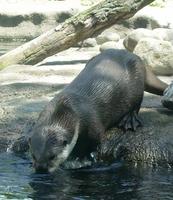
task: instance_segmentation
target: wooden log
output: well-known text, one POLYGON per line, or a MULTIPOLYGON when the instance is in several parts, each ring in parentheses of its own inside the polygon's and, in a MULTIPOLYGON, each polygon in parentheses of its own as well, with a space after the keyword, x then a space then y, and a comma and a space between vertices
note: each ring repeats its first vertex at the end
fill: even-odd
POLYGON ((0 69, 13 64, 35 64, 50 56, 69 48, 79 42, 89 37, 91 37, 97 33, 102 31, 116 23, 123 20, 131 17, 139 10, 155 0, 105 0, 82 12, 77 15, 70 18, 63 23, 59 25, 55 28, 45 33, 33 40, 5 54, 0 57, 0 69))

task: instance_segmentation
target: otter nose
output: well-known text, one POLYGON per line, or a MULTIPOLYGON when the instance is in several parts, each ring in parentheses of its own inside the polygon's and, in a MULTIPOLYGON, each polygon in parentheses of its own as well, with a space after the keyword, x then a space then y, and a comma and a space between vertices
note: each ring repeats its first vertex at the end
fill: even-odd
POLYGON ((34 166, 36 173, 48 173, 48 168, 47 164, 34 164, 34 166))

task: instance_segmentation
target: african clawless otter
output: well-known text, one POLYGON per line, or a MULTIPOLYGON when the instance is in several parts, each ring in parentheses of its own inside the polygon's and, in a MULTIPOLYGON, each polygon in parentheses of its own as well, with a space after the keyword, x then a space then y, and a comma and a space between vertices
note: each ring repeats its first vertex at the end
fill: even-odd
POLYGON ((75 156, 81 158, 87 157, 98 147, 100 140, 100 136, 105 133, 105 131, 114 126, 118 126, 124 129, 130 129, 135 130, 141 123, 138 117, 138 113, 143 98, 144 90, 161 96, 168 85, 158 79, 152 72, 145 68, 140 58, 134 54, 126 51, 127 50, 117 50, 109 49, 94 57, 87 63, 85 67, 75 79, 56 96, 52 99, 40 114, 33 131, 30 141, 30 148, 33 159, 33 165, 37 171, 42 170, 51 172, 57 169, 60 164, 67 160, 69 156, 75 156))

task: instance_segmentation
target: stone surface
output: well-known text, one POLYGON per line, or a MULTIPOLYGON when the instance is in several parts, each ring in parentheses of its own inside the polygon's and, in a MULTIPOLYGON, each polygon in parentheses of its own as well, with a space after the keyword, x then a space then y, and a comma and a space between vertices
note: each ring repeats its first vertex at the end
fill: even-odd
POLYGON ((111 29, 107 29, 109 30, 106 30, 96 37, 96 40, 99 45, 104 43, 107 42, 112 41, 116 42, 120 40, 120 36, 115 32, 111 29))
POLYGON ((97 42, 95 38, 89 38, 85 40, 84 40, 81 45, 83 47, 96 47, 97 46, 97 42))
POLYGON ((125 49, 124 45, 123 44, 123 39, 121 39, 117 42, 111 41, 103 43, 104 44, 100 45, 100 49, 99 47, 100 52, 101 52, 107 49, 113 48, 114 49, 125 49))
POLYGON ((112 31, 112 32, 117 33, 118 33, 118 34, 122 40, 124 38, 131 33, 132 30, 133 32, 133 29, 128 27, 125 27, 123 23, 124 22, 120 22, 116 24, 111 27, 112 31))
POLYGON ((142 28, 152 29, 159 28, 173 28, 173 20, 172 22, 173 15, 172 10, 173 6, 173 2, 171 1, 165 1, 162 7, 151 6, 147 6, 139 11, 130 19, 123 22, 124 26, 125 26, 128 28, 135 28, 133 29, 142 28))
POLYGON ((123 43, 126 49, 127 49, 132 52, 133 52, 133 51, 140 40, 146 38, 150 38, 161 39, 160 35, 156 33, 157 34, 153 34, 153 31, 147 29, 141 28, 134 30, 125 38, 123 43))
POLYGON ((154 35, 158 35, 162 40, 169 41, 172 43, 173 43, 173 29, 163 28, 156 28, 158 29, 154 29, 153 32, 154 35))
POLYGON ((104 138, 102 143, 100 159, 105 162, 107 161, 111 162, 116 159, 124 161, 128 161, 132 162, 136 164, 140 163, 146 163, 150 165, 163 165, 168 167, 173 165, 173 156, 172 152, 173 148, 173 136, 172 131, 173 125, 172 123, 173 111, 169 111, 160 107, 161 108, 141 108, 139 116, 140 116, 143 122, 143 127, 138 128, 136 132, 128 131, 125 134, 122 130, 115 128, 107 132, 107 134, 104 138))
POLYGON ((164 41, 151 38, 145 38, 140 40, 134 50, 134 53, 141 57, 142 60, 144 61, 145 65, 152 69, 155 74, 160 75, 173 75, 173 56, 172 58, 173 52, 173 47, 171 43, 167 41, 164 41))
POLYGON ((107 49, 114 48, 112 49, 117 49, 117 43, 112 41, 108 41, 110 42, 106 42, 101 45, 100 46, 100 52, 101 52, 107 49))

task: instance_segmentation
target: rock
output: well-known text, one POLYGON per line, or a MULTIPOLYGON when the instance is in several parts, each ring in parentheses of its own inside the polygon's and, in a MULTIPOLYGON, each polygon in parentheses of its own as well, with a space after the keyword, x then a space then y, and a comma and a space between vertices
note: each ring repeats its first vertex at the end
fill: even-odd
POLYGON ((100 151, 100 158, 102 161, 109 162, 115 161, 116 159, 125 161, 129 161, 136 164, 140 163, 145 163, 153 165, 162 165, 166 166, 173 165, 173 157, 172 153, 173 149, 173 137, 172 130, 173 126, 172 121, 173 111, 169 111, 166 109, 161 108, 155 109, 151 109, 142 108, 139 114, 143 121, 143 127, 136 130, 136 132, 130 131, 124 132, 116 127, 111 130, 107 131, 102 141, 100 151))
POLYGON ((139 17, 138 18, 143 16, 144 17, 150 19, 150 25, 152 29, 157 28, 172 28, 173 26, 172 17, 173 19, 173 14, 171 10, 171 8, 167 7, 162 8, 154 7, 145 7, 145 8, 138 12, 135 16, 135 17, 139 17))
POLYGON ((145 7, 139 11, 130 19, 123 22, 122 22, 125 27, 130 28, 136 29, 141 28, 151 29, 160 28, 173 28, 173 20, 172 22, 173 14, 171 8, 172 6, 163 7, 163 8, 147 6, 148 7, 145 7))
POLYGON ((93 47, 97 46, 97 43, 95 38, 89 38, 85 40, 82 42, 82 47, 93 47))
POLYGON ((112 41, 107 42, 103 43, 100 47, 100 52, 104 51, 104 50, 112 48, 115 49, 117 48, 117 43, 112 41))
POLYGON ((155 74, 160 75, 173 75, 173 47, 171 43, 167 41, 164 41, 151 38, 145 38, 140 40, 134 50, 134 53, 141 57, 141 58, 144 62, 146 66, 151 68, 155 74))
POLYGON ((172 44, 173 38, 173 29, 163 28, 156 28, 158 29, 154 29, 153 32, 154 35, 158 35, 162 40, 170 41, 172 44))
POLYGON ((115 42, 119 41, 120 37, 116 32, 112 32, 112 31, 108 29, 109 30, 107 30, 103 32, 99 35, 96 37, 96 40, 98 44, 102 44, 109 41, 114 41, 115 42))
POLYGON ((117 42, 111 41, 103 43, 104 44, 100 45, 100 52, 104 51, 104 50, 112 48, 115 49, 125 49, 123 44, 123 40, 121 39, 117 42))
POLYGON ((118 33, 121 39, 126 37, 128 35, 134 30, 130 28, 124 26, 122 22, 120 22, 116 24, 111 27, 112 28, 112 32, 118 33))
POLYGON ((125 49, 125 47, 123 43, 124 41, 124 39, 120 39, 116 44, 116 47, 119 49, 125 49))
POLYGON ((133 52, 134 49, 140 40, 144 38, 153 38, 160 39, 160 36, 156 34, 155 36, 152 31, 147 29, 141 28, 139 29, 137 29, 133 31, 125 38, 123 43, 126 49, 132 52, 133 52))

